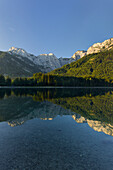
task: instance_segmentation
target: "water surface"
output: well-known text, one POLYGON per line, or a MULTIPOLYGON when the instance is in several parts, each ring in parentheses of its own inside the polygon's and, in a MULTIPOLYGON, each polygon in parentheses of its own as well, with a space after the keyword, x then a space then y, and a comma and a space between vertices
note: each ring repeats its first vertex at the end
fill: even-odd
POLYGON ((56 169, 61 170, 69 170, 74 169, 81 170, 88 169, 95 170, 100 169, 104 170, 109 169, 113 169, 113 94, 112 89, 37 89, 12 89, 14 90, 6 89, 0 89, 0 136, 0 170, 15 169, 40 169, 44 170, 48 169, 52 170, 56 169))

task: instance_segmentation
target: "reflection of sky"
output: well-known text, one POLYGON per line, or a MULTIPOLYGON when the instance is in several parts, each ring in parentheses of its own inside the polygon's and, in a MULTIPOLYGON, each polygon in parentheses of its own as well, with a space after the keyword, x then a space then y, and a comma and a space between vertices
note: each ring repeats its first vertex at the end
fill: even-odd
POLYGON ((74 120, 78 123, 86 123, 92 128, 96 131, 100 132, 104 132, 106 134, 113 136, 113 125, 103 122, 94 120, 90 120, 83 117, 82 116, 78 118, 76 118, 76 115, 74 115, 72 116, 74 120))
MULTIPOLYGON (((71 117, 78 123, 86 123, 93 129, 98 132, 102 132, 108 135, 113 136, 113 126, 109 124, 104 122, 102 123, 101 121, 91 120, 85 118, 77 114, 75 114, 71 117)), ((23 124, 30 119, 27 120, 25 117, 25 119, 23 118, 21 119, 13 120, 8 122, 8 126, 9 125, 12 127, 18 126, 19 124, 19 126, 23 124)), ((48 121, 55 119, 53 118, 39 118, 42 120, 50 120, 48 121)), ((33 120, 33 116, 32 114, 32 118, 33 120)))
POLYGON ((81 124, 77 123, 73 120, 72 116, 58 116, 51 121, 45 121, 38 119, 33 119, 26 122, 23 125, 14 127, 13 128, 7 125, 7 123, 0 123, 0 165, 1 169, 34 169, 32 168, 39 169, 78 169, 76 170, 83 169, 99 169, 101 170, 112 169, 113 165, 112 154, 113 156, 113 138, 110 136, 103 133, 98 133, 91 128, 85 123, 81 124))
POLYGON ((4 98, 0 100, 0 121, 7 121, 9 125, 13 127, 24 124, 26 122, 31 119, 39 118, 43 120, 54 120, 58 115, 62 116, 64 115, 68 115, 72 116, 74 120, 78 123, 86 123, 92 128, 96 131, 100 132, 104 132, 106 134, 113 136, 112 115, 112 110, 113 96, 112 92, 108 92, 103 95, 103 93, 101 92, 102 95, 98 95, 98 92, 96 96, 83 95, 82 97, 80 92, 80 96, 75 97, 71 97, 71 95, 73 95, 77 93, 72 93, 66 89, 66 91, 69 97, 65 97, 65 93, 60 93, 64 97, 59 97, 59 91, 55 94, 51 90, 52 96, 56 98, 49 98, 51 99, 45 98, 44 100, 44 92, 36 93, 36 100, 32 100, 34 99, 32 95, 30 96, 22 96, 20 97, 18 92, 18 97, 13 95, 15 94, 11 92, 11 96, 9 98, 6 94, 5 96, 5 90, 3 94, 4 98), (41 102, 40 99, 40 95, 42 98, 41 102), (95 120, 99 120, 100 121, 95 121, 95 120))

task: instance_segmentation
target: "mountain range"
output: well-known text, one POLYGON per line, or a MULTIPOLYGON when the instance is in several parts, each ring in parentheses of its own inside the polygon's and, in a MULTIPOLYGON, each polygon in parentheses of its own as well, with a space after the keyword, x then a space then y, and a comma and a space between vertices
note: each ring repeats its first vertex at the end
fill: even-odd
POLYGON ((46 73, 51 71, 57 68, 59 68, 68 63, 70 63, 74 61, 76 61, 76 59, 72 58, 57 58, 53 53, 45 54, 41 54, 37 56, 34 55, 26 52, 25 50, 21 48, 12 47, 6 52, 0 52, 0 74, 5 75, 3 76, 18 77, 29 77, 33 75, 33 73, 41 72, 46 73))
MULTIPOLYGON (((1 51, 0 54, 0 74, 3 74, 4 76, 17 77, 28 77, 33 75, 33 73, 40 72, 46 73, 56 69, 59 68, 65 68, 64 64, 65 65, 68 64, 73 63, 72 67, 76 67, 77 62, 74 62, 81 58, 84 60, 79 60, 80 62, 85 60, 86 56, 90 56, 88 55, 91 54, 102 52, 107 50, 111 50, 113 46, 113 38, 111 38, 101 43, 96 43, 90 47, 89 47, 87 51, 81 50, 79 50, 72 55, 72 57, 68 58, 61 58, 63 57, 57 58, 53 53, 45 54, 41 54, 37 56, 36 56, 25 51, 24 49, 20 48, 12 47, 7 51, 5 52, 1 51)), ((92 58, 90 63, 92 63, 93 61, 96 62, 92 58)), ((68 70, 69 70, 68 66, 66 66, 68 70)), ((78 74, 77 70, 76 73, 78 74)), ((56 72, 57 71, 53 72, 56 73, 56 72)), ((70 64, 69 67, 71 66, 70 64)), ((58 72, 59 74, 59 69, 58 72)))
POLYGON ((86 55, 79 60, 70 64, 65 65, 62 67, 58 69, 52 71, 51 74, 56 75, 69 76, 80 77, 85 78, 90 77, 98 79, 104 79, 108 81, 113 83, 113 38, 112 38, 108 40, 107 40, 102 43, 97 43, 90 47, 87 52, 87 55, 86 55))

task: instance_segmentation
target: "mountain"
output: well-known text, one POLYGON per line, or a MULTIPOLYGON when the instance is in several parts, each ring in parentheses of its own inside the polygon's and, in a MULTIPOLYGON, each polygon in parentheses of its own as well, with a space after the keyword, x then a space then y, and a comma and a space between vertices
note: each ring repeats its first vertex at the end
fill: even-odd
POLYGON ((93 45, 93 46, 89 48, 86 55, 80 59, 75 62, 73 62, 51 72, 51 74, 67 76, 85 77, 93 77, 101 79, 105 79, 110 81, 113 80, 113 47, 112 49, 113 43, 113 38, 108 40, 107 40, 102 43, 98 43, 93 45))
POLYGON ((113 38, 110 38, 110 39, 103 41, 105 42, 100 43, 96 43, 92 45, 92 46, 88 48, 87 52, 87 56, 89 54, 97 53, 102 51, 109 50, 113 48, 113 38))
MULTIPOLYGON (((81 50, 76 51, 70 58, 61 58, 63 57, 57 58, 53 53, 45 54, 41 54, 37 56, 36 56, 25 51, 24 49, 20 48, 12 47, 6 52, 0 52, 0 74, 3 74, 4 76, 17 77, 28 77, 33 75, 33 73, 40 72, 46 73, 55 70, 53 73, 56 74, 62 74, 65 72, 66 75, 82 76, 87 75, 85 74, 91 75, 91 73, 98 75, 95 71, 94 73, 94 69, 93 67, 92 69, 92 64, 96 65, 94 63, 99 61, 93 59, 92 55, 90 57, 89 54, 99 53, 100 52, 104 52, 107 50, 111 50, 113 46, 113 38, 106 40, 102 43, 97 43, 91 46, 87 51, 81 50), (92 61, 88 62, 85 61, 90 59, 92 58, 92 61), (86 62, 86 65, 85 67, 83 66, 82 61, 83 61, 84 65, 86 62), (57 68, 61 68, 56 71, 57 68), (67 64, 72 64, 70 65, 65 65, 67 64), (81 64, 82 64, 82 68, 81 68, 81 64), (76 60, 81 59, 78 61, 76 60), (84 68, 89 67, 89 69, 87 68, 84 68), (88 58, 89 55, 89 59, 88 58)), ((111 64, 109 63, 110 68, 112 68, 111 64)), ((103 59, 101 59, 100 58, 100 62, 101 64, 101 60, 103 61, 103 59)), ((102 65, 102 70, 105 66, 102 65)), ((100 67, 99 70, 100 74, 101 73, 100 71, 100 67)), ((109 61, 111 60, 113 59, 109 59, 109 61)), ((102 55, 105 53, 101 54, 102 55)))
POLYGON ((79 50, 73 54, 72 58, 77 60, 85 56, 86 54, 87 56, 87 51, 82 50, 82 51, 79 50))
MULTIPOLYGON (((25 50, 21 48, 11 47, 8 52, 8 54, 9 54, 14 57, 15 60, 19 59, 24 62, 24 61, 28 60, 30 64, 30 66, 32 66, 36 68, 36 71, 33 70, 30 75, 37 72, 42 72, 46 73, 51 71, 57 68, 59 68, 66 64, 70 63, 74 61, 76 61, 76 59, 72 58, 57 58, 53 53, 45 54, 41 54, 37 56, 34 55, 26 52, 25 50), (37 68, 38 66, 38 70, 37 68)), ((29 71, 29 67, 28 69, 25 69, 29 71)), ((18 65, 15 66, 18 67, 18 65)), ((18 60, 17 62, 19 62, 18 60)), ((18 74, 19 76, 19 73, 18 74)))
POLYGON ((27 58, 29 60, 34 64, 42 67, 43 69, 42 68, 41 72, 47 72, 53 70, 53 69, 61 67, 61 66, 57 58, 53 53, 45 54, 41 54, 37 56, 34 55, 26 52, 25 50, 21 48, 12 47, 9 49, 9 53, 14 56, 18 56, 17 55, 21 56, 22 60, 23 59, 27 58))
MULTIPOLYGON (((37 56, 34 55, 26 52, 25 50, 21 48, 11 47, 8 51, 8 53, 14 57, 15 57, 15 61, 17 58, 23 61, 27 60, 25 59, 29 60, 31 66, 32 65, 38 70, 36 71, 33 70, 33 73, 31 70, 31 74, 28 75, 32 76, 30 75, 36 72, 42 72, 46 73, 58 68, 62 67, 64 65, 69 64, 75 61, 76 61, 81 58, 85 55, 86 55, 87 51, 82 51, 84 50, 80 51, 80 50, 75 53, 72 57, 68 58, 61 58, 63 57, 57 58, 53 53, 45 54, 41 54, 37 56), (38 65, 38 69, 36 68, 38 65)), ((28 69, 25 69, 29 71, 29 67, 28 69)), ((16 76, 20 74, 18 72, 18 74, 16 76)), ((15 66, 18 67, 18 65, 15 66)), ((21 73, 20 76, 22 76, 21 73)), ((26 75, 25 73, 24 75, 26 75)))
POLYGON ((76 61, 76 59, 70 58, 62 58, 62 57, 58 59, 53 53, 45 54, 41 54, 37 56, 34 55, 26 52, 25 50, 21 48, 12 47, 6 52, 0 51, 0 74, 5 75, 3 76, 18 77, 29 77, 33 75, 34 73, 41 72, 46 73, 51 71, 57 68, 59 68, 68 63, 70 63, 74 61, 76 61))
POLYGON ((30 60, 28 58, 24 58, 20 55, 13 55, 9 53, 5 52, 0 52, 0 74, 5 75, 3 76, 18 77, 31 76, 34 74, 32 73, 41 72, 43 69, 43 67, 35 64, 30 60))
POLYGON ((94 53, 98 53, 103 51, 112 49, 113 45, 113 38, 109 38, 111 39, 108 39, 101 43, 96 43, 94 44, 90 47, 89 47, 87 51, 83 50, 79 51, 81 50, 79 50, 73 54, 72 58, 76 59, 76 60, 81 58, 85 56, 86 55, 93 54, 94 53))

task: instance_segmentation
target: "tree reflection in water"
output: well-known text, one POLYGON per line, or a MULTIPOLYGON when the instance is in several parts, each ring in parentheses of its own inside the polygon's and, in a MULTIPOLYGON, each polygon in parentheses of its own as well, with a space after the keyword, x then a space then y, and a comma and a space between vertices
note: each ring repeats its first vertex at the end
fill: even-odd
POLYGON ((113 112, 112 114, 113 106, 113 94, 112 89, 107 88, 103 89, 99 88, 98 89, 94 88, 87 89, 83 88, 70 88, 72 89, 66 88, 53 88, 51 89, 47 88, 39 89, 33 88, 35 89, 28 89, 30 88, 25 89, 21 88, 22 89, 0 89, 0 121, 7 121, 10 126, 15 126, 23 124, 26 121, 35 118, 39 118, 43 120, 51 120, 58 115, 62 116, 63 115, 72 115, 73 118, 76 122, 81 123, 88 123, 89 126, 95 130, 99 132, 103 132, 112 136, 113 136, 113 112))

